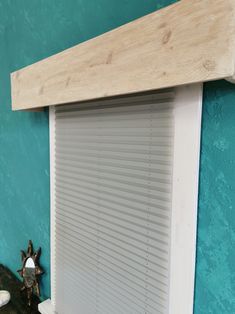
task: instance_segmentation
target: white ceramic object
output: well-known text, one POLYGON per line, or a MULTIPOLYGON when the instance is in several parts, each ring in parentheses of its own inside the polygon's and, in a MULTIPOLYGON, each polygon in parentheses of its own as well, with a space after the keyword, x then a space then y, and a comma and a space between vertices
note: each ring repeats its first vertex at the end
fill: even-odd
POLYGON ((0 290, 0 308, 7 304, 10 300, 11 296, 10 298, 10 293, 8 291, 0 290))

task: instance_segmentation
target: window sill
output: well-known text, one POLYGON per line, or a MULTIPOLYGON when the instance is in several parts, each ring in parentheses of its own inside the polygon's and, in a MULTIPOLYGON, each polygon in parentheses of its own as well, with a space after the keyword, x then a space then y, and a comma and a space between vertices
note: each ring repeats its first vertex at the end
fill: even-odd
POLYGON ((52 303, 50 299, 47 299, 47 300, 43 302, 38 305, 38 309, 41 314, 51 314, 55 313, 54 309, 53 308, 52 303))

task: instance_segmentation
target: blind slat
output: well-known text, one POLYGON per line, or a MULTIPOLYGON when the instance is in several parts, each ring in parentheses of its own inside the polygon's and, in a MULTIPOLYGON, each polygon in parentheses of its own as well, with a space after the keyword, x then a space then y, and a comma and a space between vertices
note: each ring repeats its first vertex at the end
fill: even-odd
POLYGON ((169 268, 170 256, 169 252, 171 228, 172 172, 174 133, 174 91, 169 89, 150 95, 145 95, 81 104, 64 105, 55 107, 55 231, 56 311, 60 314, 167 314, 169 298, 169 283, 170 277, 169 268))

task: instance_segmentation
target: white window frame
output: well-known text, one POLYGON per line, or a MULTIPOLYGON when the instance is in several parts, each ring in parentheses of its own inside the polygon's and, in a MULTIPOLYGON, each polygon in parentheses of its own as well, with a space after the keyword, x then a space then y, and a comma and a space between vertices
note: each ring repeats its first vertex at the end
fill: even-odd
MULTIPOLYGON (((202 84, 193 84, 176 88, 176 95, 174 103, 175 134, 174 149, 173 174, 172 212, 171 251, 170 280, 170 291, 169 314, 193 314, 196 249, 197 217, 198 195, 199 169, 200 149, 201 127, 202 99, 202 84)), ((54 309, 55 291, 55 257, 54 255, 56 242, 54 237, 55 233, 55 162, 55 118, 54 107, 50 107, 50 167, 51 219, 51 299, 45 301, 39 304, 39 311, 43 314, 50 314, 55 313, 54 309)))

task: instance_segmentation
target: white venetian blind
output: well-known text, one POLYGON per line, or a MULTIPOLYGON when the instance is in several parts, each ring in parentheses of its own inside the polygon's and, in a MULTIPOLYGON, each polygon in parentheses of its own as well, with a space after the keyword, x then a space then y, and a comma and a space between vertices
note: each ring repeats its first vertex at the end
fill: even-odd
POLYGON ((77 105, 56 106, 55 111, 55 242, 56 251, 55 258, 55 299, 56 311, 60 314, 136 314, 140 313, 159 314, 168 313, 169 293, 169 277, 171 218, 171 199, 174 132, 174 122, 173 111, 174 91, 169 89, 151 95, 121 98, 77 105))

